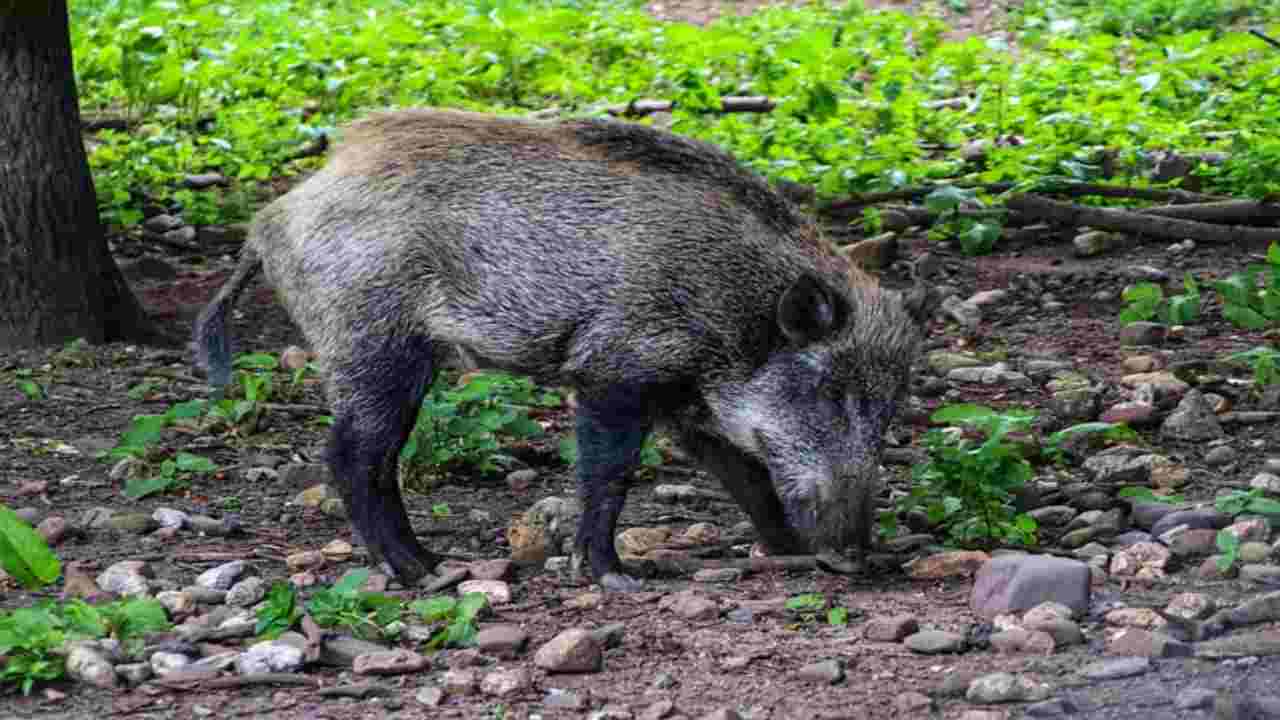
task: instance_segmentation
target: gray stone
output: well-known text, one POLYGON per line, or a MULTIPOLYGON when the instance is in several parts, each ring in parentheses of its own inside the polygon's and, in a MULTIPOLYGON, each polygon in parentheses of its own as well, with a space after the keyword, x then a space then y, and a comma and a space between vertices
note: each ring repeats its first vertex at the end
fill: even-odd
POLYGON ((844 679, 844 669, 842 663, 835 658, 802 666, 797 672, 797 678, 803 681, 833 685, 844 679))
POLYGON ((935 374, 944 377, 952 370, 960 368, 973 367, 979 367, 985 365, 982 361, 972 355, 938 350, 931 352, 927 355, 926 362, 935 374))
POLYGON ((529 639, 529 634, 519 626, 508 624, 487 625, 477 633, 476 638, 477 647, 484 653, 505 659, 515 658, 523 652, 529 639))
POLYGON ((219 590, 229 590, 236 580, 247 569, 247 563, 242 560, 237 560, 214 567, 200 574, 196 580, 196 584, 202 587, 219 590))
POLYGON ((1095 484, 1116 486, 1131 485, 1144 485, 1149 479, 1153 455, 1128 448, 1118 448, 1093 455, 1083 462, 1083 467, 1095 484))
POLYGON ((728 584, 738 582, 744 574, 742 569, 738 568, 708 568, 696 572, 693 577, 694 582, 721 584, 728 584))
POLYGON ((150 515, 143 513, 123 513, 113 515, 104 523, 108 529, 121 534, 145 534, 153 531, 160 526, 150 515))
POLYGON ((1225 609, 1214 615, 1211 622, 1227 627, 1240 627, 1271 622, 1280 620, 1280 591, 1267 593, 1254 598, 1234 608, 1225 609))
POLYGON ((1186 688, 1177 694, 1175 698, 1175 707, 1180 710, 1191 710, 1208 709, 1213 706, 1216 695, 1214 690, 1202 688, 1186 688))
POLYGON ((1280 585, 1280 566, 1259 564, 1245 564, 1240 566, 1239 571, 1239 578, 1243 581, 1272 586, 1280 585))
POLYGON ((1039 525, 1047 527, 1059 527, 1067 525, 1079 513, 1076 509, 1067 505, 1052 505, 1031 510, 1027 514, 1037 521, 1039 525))
POLYGON ((118 677, 115 669, 100 650, 87 644, 78 644, 71 649, 66 658, 65 666, 68 676, 99 688, 115 688, 118 684, 118 677))
POLYGON ((1080 674, 1088 679, 1097 680, 1106 680, 1130 677, 1147 673, 1153 668, 1150 659, 1146 657, 1118 657, 1089 663, 1080 669, 1080 674))
POLYGON ((1230 524, 1232 517, 1209 507, 1171 512, 1161 517, 1150 529, 1152 535, 1159 537, 1169 530, 1181 525, 1185 525, 1193 529, 1207 529, 1218 530, 1230 524))
POLYGON ((669 610, 685 620, 695 620, 699 621, 712 620, 719 616, 719 605, 714 601, 690 591, 684 591, 664 597, 659 603, 659 607, 669 610))
POLYGON ((1280 631, 1272 630, 1237 634, 1200 642, 1195 645, 1195 656, 1203 658, 1219 658, 1280 655, 1280 631))
POLYGON ((912 634, 904 639, 904 645, 914 652, 927 655, 962 652, 966 647, 966 640, 964 636, 958 633, 939 630, 926 630, 912 634))
POLYGON ((240 530, 241 524, 237 515, 227 515, 221 518, 214 518, 202 515, 192 515, 189 520, 189 526, 196 533, 214 537, 225 537, 234 534, 240 530))
POLYGON ((466 668, 453 668, 442 674, 440 679, 442 690, 448 695, 466 696, 474 693, 478 688, 478 680, 476 671, 466 668))
POLYGON ((588 705, 586 698, 576 692, 557 688, 549 688, 543 698, 543 704, 549 708, 564 710, 584 710, 588 705))
POLYGON ((611 623, 591 630, 591 634, 598 644, 603 648, 612 648, 620 646, 625 633, 626 626, 622 623, 611 623))
POLYGON ((216 186, 226 186, 230 184, 228 179, 224 175, 214 172, 209 173, 204 173, 188 175, 184 177, 182 182, 183 186, 190 189, 199 190, 205 189, 216 186))
POLYGON ((1280 495, 1280 475, 1267 472, 1262 472, 1255 475, 1250 481, 1250 487, 1261 489, 1266 493, 1272 495, 1280 495))
POLYGON ((301 650, 285 642, 276 640, 254 644, 235 658, 235 667, 237 672, 242 675, 277 672, 294 672, 303 666, 304 656, 301 650))
POLYGON ((429 707, 435 707, 441 704, 445 698, 445 694, 443 689, 438 687, 423 687, 415 695, 415 700, 420 704, 429 707))
POLYGON ((1107 654, 1130 657, 1164 658, 1175 657, 1188 657, 1192 655, 1192 648, 1187 644, 1163 634, 1130 627, 1121 630, 1107 639, 1107 654))
POLYGON ((1216 541, 1217 531, 1208 529, 1184 529, 1175 528, 1160 538, 1167 544, 1172 555, 1181 558, 1202 557, 1213 553, 1217 550, 1216 541))
POLYGON ((905 615, 898 615, 889 617, 877 617, 868 621, 864 628, 864 639, 877 642, 899 642, 918 631, 919 627, 918 621, 913 616, 905 615))
POLYGON ((1163 517, 1175 511, 1176 507, 1167 503, 1134 501, 1132 505, 1130 518, 1133 525, 1148 531, 1163 517))
MULTIPOLYGON (((1211 449, 1205 454, 1204 459, 1205 464, 1210 467, 1220 468, 1231 464, 1237 461, 1239 457, 1239 453, 1232 447, 1225 445, 1221 445, 1211 449)), ((1277 478, 1277 483, 1280 483, 1280 478, 1277 478)))
POLYGON ((1255 565, 1264 563, 1270 557, 1272 550, 1271 546, 1263 542, 1257 542, 1251 541, 1241 543, 1238 550, 1238 557, 1240 561, 1246 565, 1255 564, 1255 565))
POLYGON ((1217 694, 1213 703, 1214 717, 1226 720, 1280 720, 1280 696, 1243 694, 1239 692, 1224 691, 1217 694))
POLYGON ((1200 442, 1222 438, 1225 434, 1218 419, 1211 406, 1198 390, 1188 390, 1174 411, 1166 418, 1161 427, 1160 434, 1162 438, 1194 442, 1200 442))
POLYGON ((145 596, 149 591, 148 577, 151 573, 149 566, 143 561, 126 560, 114 563, 96 577, 96 582, 102 590, 125 596, 145 596))
POLYGON ((1213 614, 1216 608, 1216 602, 1213 597, 1203 593, 1191 592, 1185 592, 1172 597, 1165 609, 1165 613, 1172 616, 1192 620, 1204 619, 1213 614))
POLYGON ((970 599, 970 607, 981 616, 989 618, 1001 613, 1030 609, 1043 602, 1052 601, 1066 605, 1073 613, 1082 614, 1089 608, 1091 573, 1088 564, 1060 557, 1023 554, 995 556, 981 568, 975 577, 970 599))
POLYGON ((1113 539, 1113 543, 1117 549, 1123 549, 1140 543, 1155 542, 1150 533, 1138 530, 1131 530, 1118 535, 1113 539))
POLYGON ((150 679, 153 675, 151 665, 145 662, 133 663, 123 664, 115 666, 115 670, 118 676, 131 686, 136 686, 150 679))
POLYGON ((507 697, 521 693, 532 687, 532 678, 527 669, 523 668, 512 668, 508 669, 497 669, 488 673, 480 681, 480 691, 484 694, 497 697, 507 697))
POLYGON ((265 582, 259 577, 248 577, 236 583, 229 589, 225 600, 226 604, 235 607, 250 607, 265 598, 266 590, 265 582))
POLYGON ((151 670, 157 677, 164 677, 175 672, 186 669, 192 662, 190 658, 183 654, 171 652, 154 652, 149 660, 151 670))
POLYGON ((188 514, 179 510, 168 508, 158 508, 153 512, 152 517, 161 527, 183 528, 187 523, 189 518, 188 514))
POLYGON ((1046 699, 1050 690, 1045 686, 1038 685, 1026 678, 1009 673, 999 672, 981 676, 971 681, 965 696, 969 702, 980 704, 993 704, 1032 701, 1046 699))
POLYGON ((1072 244, 1077 257, 1090 257, 1102 254, 1112 247, 1122 245, 1126 239, 1124 234, 1100 230, 1090 230, 1079 234, 1073 238, 1072 244))
POLYGON ((590 632, 582 629, 572 628, 562 632, 545 644, 536 652, 534 660, 537 666, 553 673, 562 672, 579 673, 600 671, 603 658, 600 645, 590 632))
POLYGON ((1143 321, 1128 323, 1120 330, 1120 342, 1122 346, 1154 346, 1163 344, 1168 334, 1168 328, 1165 324, 1143 321))
POLYGON ((425 668, 431 664, 429 658, 407 649, 391 649, 368 653, 357 656, 353 663, 353 672, 359 675, 396 675, 416 672, 425 668))
POLYGON ((1075 714, 1076 710, 1075 705, 1068 700, 1056 698, 1031 704, 1026 707, 1024 712, 1027 717, 1041 718, 1056 717, 1075 714))
POLYGON ((148 231, 155 233, 164 233, 182 226, 184 222, 178 217, 167 214, 160 214, 147 218, 143 223, 143 228, 148 231))

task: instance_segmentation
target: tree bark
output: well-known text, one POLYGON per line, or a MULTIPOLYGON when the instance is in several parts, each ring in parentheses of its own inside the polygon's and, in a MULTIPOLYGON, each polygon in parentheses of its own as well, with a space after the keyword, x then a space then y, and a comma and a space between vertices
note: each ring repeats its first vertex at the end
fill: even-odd
POLYGON ((158 339, 153 328, 109 254, 83 141, 71 52, 66 0, 0 0, 0 145, 0 351, 51 344, 81 337, 92 342, 158 339))

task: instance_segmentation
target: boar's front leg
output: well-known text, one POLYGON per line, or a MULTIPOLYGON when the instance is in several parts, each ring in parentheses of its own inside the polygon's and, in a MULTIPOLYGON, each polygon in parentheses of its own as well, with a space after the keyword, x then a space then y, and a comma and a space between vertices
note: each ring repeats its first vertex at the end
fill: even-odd
POLYGON ((680 444, 704 470, 719 480, 740 507, 745 510, 769 551, 777 556, 809 552, 809 542, 786 523, 784 510, 773 485, 767 468, 732 444, 716 436, 700 430, 685 428, 679 434, 680 444))
POLYGON ((650 418, 637 393, 616 390, 594 396, 580 394, 576 415, 577 465, 578 486, 583 512, 576 537, 573 564, 575 572, 580 572, 582 563, 586 558, 593 577, 607 590, 626 592, 640 590, 641 582, 623 573, 614 542, 617 521, 623 507, 632 472, 638 467, 641 447, 651 425, 650 418))
POLYGON ((328 450, 329 465, 355 530, 364 541, 373 563, 383 561, 408 585, 430 572, 439 559, 419 545, 405 508, 398 480, 399 453, 415 424, 418 412, 432 377, 435 343, 424 336, 365 338, 356 342, 349 362, 331 364, 330 393, 335 417, 328 450))

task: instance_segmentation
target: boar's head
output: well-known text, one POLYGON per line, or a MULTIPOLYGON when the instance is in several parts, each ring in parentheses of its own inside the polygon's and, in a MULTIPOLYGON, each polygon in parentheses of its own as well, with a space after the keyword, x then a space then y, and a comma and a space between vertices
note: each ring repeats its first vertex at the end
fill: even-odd
POLYGON ((878 481, 879 463, 886 430, 908 390, 912 364, 919 351, 929 294, 922 284, 905 294, 881 289, 873 282, 855 283, 839 291, 817 277, 802 276, 782 294, 776 308, 776 326, 782 341, 763 363, 730 380, 717 383, 704 394, 719 433, 766 469, 783 514, 775 520, 816 551, 839 550, 853 543, 864 549, 869 540, 872 504, 878 481))

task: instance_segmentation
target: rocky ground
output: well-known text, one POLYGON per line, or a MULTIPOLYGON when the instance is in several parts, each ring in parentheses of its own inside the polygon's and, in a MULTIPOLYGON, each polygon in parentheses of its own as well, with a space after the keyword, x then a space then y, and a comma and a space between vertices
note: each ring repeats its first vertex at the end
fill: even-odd
MULTIPOLYGON (((1214 498, 1255 488, 1280 495, 1280 396, 1223 356, 1274 341, 1274 334, 1237 331, 1206 288, 1200 320, 1182 327, 1118 324, 1122 288, 1139 280, 1162 282, 1173 292, 1189 270, 1203 285, 1259 260, 1267 248, 1127 243, 1082 257, 1068 233, 1043 232, 974 259, 908 231, 896 239, 899 263, 882 271, 888 284, 905 282, 906 262, 929 252, 952 298, 936 316, 908 406, 893 429, 883 505, 908 486, 931 410, 956 401, 1037 410, 1036 437, 1086 419, 1124 420, 1140 433, 1137 442, 1070 446, 1062 462, 1036 453, 1033 489, 1021 501, 1040 524, 1040 547, 1031 555, 948 550, 924 527, 906 528, 883 549, 875 572, 849 577, 810 569, 692 571, 694 561, 745 561, 754 537, 743 515, 715 484, 669 452, 662 466, 646 470, 623 515, 620 546, 651 574, 644 593, 608 596, 565 575, 559 544, 574 522, 572 474, 555 453, 555 439, 571 425, 567 409, 539 414, 549 438, 517 447, 515 473, 449 476, 409 501, 422 542, 450 558, 423 587, 405 588, 374 574, 369 587, 410 600, 478 588, 492 599, 476 647, 432 652, 421 648, 426 627, 409 623, 396 640, 362 641, 341 633, 256 643, 252 611, 273 581, 292 581, 306 597, 362 565, 363 553, 324 487, 322 395, 311 379, 271 406, 253 431, 231 436, 178 426, 166 431, 162 446, 210 457, 220 468, 171 491, 133 502, 122 496, 123 472, 94 454, 115 444, 132 419, 205 394, 185 349, 114 345, 0 354, 0 500, 39 526, 69 569, 49 590, 30 594, 3 580, 3 608, 104 593, 143 593, 160 599, 178 628, 127 652, 108 643, 81 647, 71 657, 76 679, 41 686, 29 697, 3 695, 0 718, 404 717, 483 718, 962 718, 1057 717, 1116 718, 1279 717, 1280 551, 1269 516, 1224 513, 1214 498), (1117 491, 1134 486, 1183 496, 1177 505, 1124 501, 1117 491), (1225 571, 1215 556, 1221 527, 1239 538, 1238 556, 1225 571), (17 380, 37 380, 47 394, 34 400, 16 390, 17 380), (822 608, 790 609, 788 599, 819 594, 822 608), (847 624, 829 624, 826 608, 847 609, 847 624)), ((119 240, 117 253, 149 310, 178 335, 227 275, 236 234, 205 227, 191 235, 208 250, 180 253, 155 235, 119 240)), ((280 352, 300 340, 268 289, 258 288, 241 303, 233 325, 242 349, 280 352)), ((156 233, 182 229, 151 218, 156 233)))

